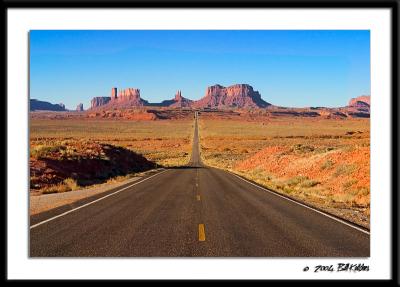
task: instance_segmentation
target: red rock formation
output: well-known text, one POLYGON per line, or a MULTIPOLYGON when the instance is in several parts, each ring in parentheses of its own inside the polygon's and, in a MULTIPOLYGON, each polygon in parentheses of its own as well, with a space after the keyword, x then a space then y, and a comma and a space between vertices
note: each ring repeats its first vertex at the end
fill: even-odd
POLYGON ((92 99, 91 104, 91 109, 96 108, 123 108, 140 107, 144 106, 148 104, 148 102, 140 98, 140 89, 129 88, 124 90, 119 91, 117 96, 117 88, 113 87, 111 91, 111 97, 96 97, 92 99))
POLYGON ((370 96, 363 95, 355 98, 352 98, 349 102, 348 106, 353 107, 366 107, 366 106, 370 107, 370 96))
POLYGON ((123 102, 127 101, 138 100, 140 97, 140 91, 139 89, 129 88, 128 89, 122 90, 119 93, 117 98, 116 98, 118 102, 123 102))
POLYGON ((174 99, 164 101, 160 103, 149 103, 141 98, 139 89, 131 88, 119 91, 117 96, 117 88, 112 88, 111 93, 111 97, 97 97, 92 100, 91 108, 96 108, 102 106, 105 108, 125 108, 149 106, 160 106, 176 108, 188 107, 203 108, 207 107, 216 108, 230 107, 233 108, 263 108, 271 105, 263 100, 262 100, 261 95, 249 85, 245 84, 238 84, 228 87, 224 87, 220 85, 215 85, 207 88, 205 97, 195 102, 183 97, 181 91, 177 91, 174 99))
POLYGON ((261 96, 258 91, 254 91, 250 85, 246 84, 237 84, 232 86, 226 87, 219 85, 215 85, 207 88, 205 96, 201 99, 195 102, 192 106, 199 108, 203 108, 207 107, 214 108, 230 107, 239 108, 263 108, 272 105, 262 100, 261 96))
POLYGON ((172 102, 169 106, 170 107, 189 107, 192 105, 193 101, 186 98, 182 97, 182 94, 180 90, 178 90, 172 102))
POLYGON ((355 98, 353 98, 349 101, 349 105, 348 106, 344 108, 347 115, 351 116, 352 117, 365 117, 369 118, 370 116, 370 96, 363 95, 355 98))
POLYGON ((115 87, 113 87, 111 93, 111 99, 113 100, 117 99, 117 88, 115 87))
POLYGON ((181 101, 183 98, 180 90, 179 89, 175 95, 174 100, 177 101, 181 101))
MULTIPOLYGON (((129 107, 140 107, 146 105, 147 101, 143 100, 140 96, 140 89, 129 88, 128 89, 122 90, 119 93, 117 97, 111 97, 111 101, 110 105, 114 106, 115 107, 120 107, 124 108, 129 107)), ((116 89, 112 91, 116 93, 116 89)))
POLYGON ((76 111, 84 111, 83 104, 81 103, 79 103, 76 108, 76 111))
POLYGON ((91 109, 97 108, 105 105, 110 102, 111 98, 109 97, 94 97, 91 101, 91 109))

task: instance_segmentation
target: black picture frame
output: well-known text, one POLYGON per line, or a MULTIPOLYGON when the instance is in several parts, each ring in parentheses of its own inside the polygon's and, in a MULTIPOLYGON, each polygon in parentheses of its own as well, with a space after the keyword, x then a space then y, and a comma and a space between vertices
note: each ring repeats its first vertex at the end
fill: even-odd
MULTIPOLYGON (((400 252, 398 247, 399 239, 399 220, 400 214, 399 209, 400 203, 398 194, 399 188, 399 176, 398 167, 399 155, 398 151, 399 143, 398 127, 399 119, 399 103, 398 99, 399 93, 398 84, 400 79, 398 75, 399 63, 399 21, 398 17, 399 9, 399 2, 395 0, 371 1, 301 1, 288 0, 260 1, 253 0, 243 1, 221 0, 214 1, 206 0, 201 1, 151 0, 138 0, 134 1, 128 0, 72 0, 68 1, 64 0, 55 1, 37 0, 28 1, 6 0, 2 9, 2 15, 3 23, 2 36, 4 48, 3 67, 4 76, 3 80, 4 94, 7 95, 7 10, 11 8, 21 9, 50 8, 105 8, 109 9, 118 8, 190 8, 211 8, 215 9, 224 8, 266 8, 271 9, 278 8, 282 9, 323 8, 355 8, 359 9, 376 8, 391 9, 391 48, 392 52, 391 59, 391 73, 392 77, 391 98, 392 105, 391 110, 392 121, 391 132, 391 146, 392 160, 391 164, 392 212, 392 220, 391 224, 392 232, 392 261, 391 280, 386 281, 380 280, 379 284, 400 284, 399 275, 400 271, 399 262, 400 252)), ((7 163, 10 159, 7 152, 7 96, 2 96, 1 101, 4 137, 1 159, 3 166, 3 187, 6 192, 2 192, 4 207, 4 224, 5 232, 4 251, 5 281, 9 281, 7 277, 7 194, 8 190, 7 177, 7 163)), ((361 283, 366 280, 355 280, 361 283)), ((320 280, 305 280, 315 282, 320 280)), ((335 282, 342 284, 341 280, 335 282)))

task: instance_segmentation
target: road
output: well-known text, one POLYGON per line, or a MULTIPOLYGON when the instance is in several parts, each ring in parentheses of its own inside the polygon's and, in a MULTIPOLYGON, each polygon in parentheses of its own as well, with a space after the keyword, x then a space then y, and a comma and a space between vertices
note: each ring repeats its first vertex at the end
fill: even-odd
POLYGON ((200 156, 197 118, 196 114, 191 160, 188 166, 167 170, 119 192, 64 214, 51 214, 41 222, 32 224, 30 230, 30 257, 36 257, 206 257, 369 257, 369 233, 277 195, 244 180, 228 172, 208 167, 202 164, 200 156))

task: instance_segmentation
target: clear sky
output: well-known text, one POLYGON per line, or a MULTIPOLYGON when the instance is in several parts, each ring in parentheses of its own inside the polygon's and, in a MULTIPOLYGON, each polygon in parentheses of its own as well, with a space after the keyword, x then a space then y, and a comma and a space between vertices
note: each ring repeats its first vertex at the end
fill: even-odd
POLYGON ((78 103, 83 102, 85 109, 89 107, 91 98, 97 96, 110 96, 111 87, 125 88, 132 87, 141 89, 141 97, 153 103, 172 98, 178 89, 182 91, 182 96, 195 100, 203 97, 207 86, 218 84, 227 86, 238 83, 244 83, 252 85, 254 89, 259 91, 263 99, 275 105, 294 107, 319 106, 334 107, 345 106, 350 98, 365 94, 370 95, 370 31, 328 30, 289 31, 267 30, 196 30, 164 31, 150 30, 132 31, 128 30, 114 31, 63 31, 57 30, 49 31, 35 30, 30 32, 30 94, 31 98, 57 103, 63 102, 68 109, 75 109, 78 103))

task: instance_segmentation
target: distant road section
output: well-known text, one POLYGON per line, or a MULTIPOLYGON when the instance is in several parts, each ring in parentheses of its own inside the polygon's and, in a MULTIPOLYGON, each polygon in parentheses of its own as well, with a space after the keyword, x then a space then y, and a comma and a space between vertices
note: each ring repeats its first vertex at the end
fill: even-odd
POLYGON ((64 214, 52 215, 30 228, 30 257, 164 257, 290 257, 368 257, 370 253, 370 239, 369 232, 277 195, 228 172, 204 166, 200 157, 198 129, 198 113, 195 111, 195 124, 191 159, 187 166, 168 170, 130 187, 64 214))

